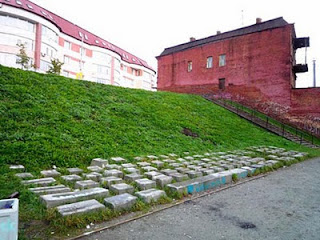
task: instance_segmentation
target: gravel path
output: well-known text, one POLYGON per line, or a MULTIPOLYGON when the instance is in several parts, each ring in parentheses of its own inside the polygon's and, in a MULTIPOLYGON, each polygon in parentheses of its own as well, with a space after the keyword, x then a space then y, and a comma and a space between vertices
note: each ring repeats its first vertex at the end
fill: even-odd
POLYGON ((320 239, 320 157, 279 170, 263 178, 240 185, 193 201, 189 201, 183 204, 120 226, 81 239, 84 240, 108 239, 112 240, 137 239, 167 240, 178 239, 241 239, 250 240, 265 239, 281 240, 288 239, 292 240, 311 239, 309 240, 320 239))

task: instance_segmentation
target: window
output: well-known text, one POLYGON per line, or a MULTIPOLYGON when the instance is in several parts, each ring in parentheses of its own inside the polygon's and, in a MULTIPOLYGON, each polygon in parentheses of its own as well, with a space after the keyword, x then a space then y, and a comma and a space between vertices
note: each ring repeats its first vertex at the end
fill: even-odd
POLYGON ((219 78, 219 88, 220 90, 224 90, 225 88, 225 78, 221 78, 220 80, 219 78))
POLYGON ((226 64, 226 55, 224 54, 222 55, 220 55, 219 58, 219 66, 222 67, 220 66, 225 66, 226 64))
POLYGON ((212 56, 208 57, 207 58, 207 63, 206 67, 208 68, 212 68, 213 66, 213 60, 212 56))
POLYGON ((192 70, 192 61, 188 61, 188 69, 187 67, 188 72, 191 72, 192 70))
POLYGON ((68 56, 64 56, 64 64, 69 64, 70 62, 70 58, 68 56))
POLYGON ((65 70, 63 70, 62 75, 66 77, 69 77, 69 72, 65 70))
POLYGON ((70 50, 71 48, 71 43, 67 41, 65 41, 64 46, 65 48, 70 50))

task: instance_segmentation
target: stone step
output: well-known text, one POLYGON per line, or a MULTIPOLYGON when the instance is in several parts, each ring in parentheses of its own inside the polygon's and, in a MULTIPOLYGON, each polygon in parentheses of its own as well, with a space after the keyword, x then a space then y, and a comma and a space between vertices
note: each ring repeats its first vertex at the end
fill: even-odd
POLYGON ((57 185, 55 186, 43 187, 29 188, 29 190, 38 195, 43 195, 59 193, 70 192, 71 190, 70 188, 65 186, 66 185, 57 185))
POLYGON ((105 208, 105 206, 94 199, 90 199, 92 200, 87 200, 79 202, 68 204, 62 205, 57 207, 57 211, 63 216, 65 216, 79 214, 91 212, 103 209, 105 208))
POLYGON ((21 179, 29 179, 35 177, 30 173, 18 173, 16 174, 15 175, 15 176, 21 179))
POLYGON ((82 189, 80 190, 91 188, 99 187, 99 183, 92 180, 84 180, 82 181, 77 181, 75 184, 75 188, 78 189, 82 189))
POLYGON ((142 199, 142 201, 146 202, 147 203, 151 203, 153 201, 155 202, 159 200, 162 196, 166 196, 166 194, 163 190, 151 189, 147 189, 149 190, 145 190, 138 192, 136 192, 135 195, 142 199))
POLYGON ((107 189, 101 188, 91 188, 93 189, 89 189, 73 192, 60 193, 56 194, 43 195, 40 197, 41 201, 45 204, 47 208, 50 208, 69 203, 73 203, 78 201, 80 200, 91 199, 99 197, 106 197, 109 195, 109 191, 107 189))
POLYGON ((61 175, 60 172, 56 171, 58 170, 52 169, 54 170, 44 170, 40 172, 43 177, 57 177, 61 175))
POLYGON ((112 197, 105 198, 104 201, 105 205, 110 208, 116 210, 127 210, 131 208, 136 202, 137 201, 137 197, 133 196, 132 195, 128 193, 124 193, 124 194, 117 195, 112 197))
POLYGON ((27 185, 34 185, 47 186, 56 182, 56 180, 54 178, 50 177, 48 178, 42 178, 38 179, 26 180, 22 181, 22 184, 27 185))

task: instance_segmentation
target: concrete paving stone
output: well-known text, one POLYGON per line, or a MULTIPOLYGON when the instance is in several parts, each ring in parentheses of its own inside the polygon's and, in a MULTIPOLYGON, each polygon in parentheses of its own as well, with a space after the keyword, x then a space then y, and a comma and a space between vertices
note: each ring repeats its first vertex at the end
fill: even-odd
POLYGON ((215 173, 215 170, 213 169, 203 169, 200 171, 204 174, 202 175, 207 175, 215 173))
POLYGON ((184 155, 189 155, 191 153, 189 152, 183 152, 184 155))
POLYGON ((189 161, 195 160, 194 159, 194 158, 190 156, 187 156, 183 158, 189 161))
POLYGON ((249 159, 248 161, 252 163, 257 163, 261 161, 265 161, 266 159, 261 157, 257 157, 255 158, 249 159))
POLYGON ((254 173, 256 169, 255 168, 247 167, 249 166, 245 166, 240 169, 243 169, 247 171, 249 172, 247 173, 253 174, 254 174, 254 173))
POLYGON ((166 175, 168 175, 174 173, 178 173, 177 170, 169 169, 164 169, 160 171, 162 173, 166 175))
POLYGON ((240 159, 238 160, 246 161, 252 158, 248 156, 242 156, 238 158, 240 159))
POLYGON ((82 180, 82 177, 78 176, 80 175, 73 174, 71 175, 65 175, 60 177, 67 182, 73 182, 77 181, 82 180))
POLYGON ((180 182, 184 181, 190 178, 188 176, 187 174, 175 173, 171 173, 167 175, 170 176, 171 176, 175 181, 180 182))
POLYGON ((201 155, 193 155, 194 158, 203 158, 205 156, 201 155))
POLYGON ((141 167, 151 166, 151 164, 147 162, 137 162, 137 164, 140 168, 141 167))
POLYGON ((211 153, 207 153, 209 152, 202 154, 205 156, 211 156, 211 153))
POLYGON ((297 158, 302 158, 306 156, 308 154, 302 153, 298 153, 293 155, 290 157, 297 158))
POLYGON ((41 201, 45 204, 47 208, 50 208, 70 203, 73 203, 82 200, 86 200, 101 197, 106 197, 109 195, 109 191, 107 189, 101 188, 90 188, 92 189, 87 189, 74 192, 69 192, 53 194, 43 195, 40 197, 41 201))
POLYGON ((280 157, 279 156, 273 155, 269 155, 268 154, 267 159, 276 160, 280 157))
POLYGON ((56 170, 44 170, 40 172, 43 177, 57 177, 61 175, 61 173, 56 170))
POLYGON ((110 177, 105 177, 100 179, 100 183, 103 185, 108 187, 109 189, 110 187, 110 186, 114 184, 123 183, 124 180, 121 178, 116 177, 112 176, 110 177))
POLYGON ((77 181, 75 184, 75 188, 78 189, 82 189, 80 190, 92 188, 99 187, 99 183, 95 181, 88 179, 90 180, 77 181))
POLYGON ((141 161, 145 158, 141 157, 134 157, 134 160, 139 161, 141 161))
POLYGON ((114 184, 110 186, 110 190, 115 193, 118 194, 129 193, 133 193, 134 191, 134 187, 128 184, 124 183, 117 183, 119 184, 114 184))
POLYGON ((65 186, 66 185, 57 185, 53 186, 43 187, 30 188, 28 189, 32 192, 38 195, 42 195, 51 194, 59 193, 70 192, 71 190, 70 188, 65 186))
POLYGON ((142 178, 144 179, 139 179, 135 180, 135 182, 140 190, 146 190, 151 188, 155 188, 156 186, 156 182, 146 178, 142 178))
POLYGON ((196 170, 201 171, 202 168, 203 170, 203 167, 201 166, 190 166, 192 165, 188 166, 188 168, 192 170, 196 170))
POLYGON ((121 164, 122 168, 135 168, 138 166, 131 163, 124 163, 126 164, 121 164))
POLYGON ((285 162, 287 162, 295 160, 294 158, 290 157, 281 157, 275 160, 287 161, 285 162))
POLYGON ((147 172, 153 171, 157 171, 158 169, 154 167, 150 166, 148 166, 140 168, 147 172))
POLYGON ((159 160, 155 160, 151 162, 153 164, 157 166, 158 168, 163 166, 164 164, 165 163, 159 160))
POLYGON ((54 178, 50 177, 48 178, 44 178, 28 180, 23 180, 22 183, 24 185, 34 185, 47 186, 56 182, 56 180, 54 178))
POLYGON ((198 177, 202 177, 203 175, 204 174, 200 171, 191 170, 185 173, 187 174, 189 178, 193 179, 198 177))
POLYGON ((169 153, 171 154, 168 154, 168 156, 173 158, 178 157, 178 155, 173 153, 169 153))
POLYGON ((71 174, 79 174, 83 173, 83 170, 79 168, 67 168, 67 171, 71 174))
POLYGON ((232 182, 232 173, 228 170, 229 171, 223 171, 218 173, 214 173, 217 174, 222 178, 221 182, 222 180, 223 184, 228 184, 232 182))
POLYGON ((211 168, 212 166, 216 166, 215 165, 211 163, 207 163, 201 166, 204 168, 211 168))
POLYGON ((102 173, 103 172, 103 168, 102 168, 98 166, 88 166, 87 169, 92 172, 102 173))
POLYGON ((105 168, 106 165, 108 165, 108 160, 107 160, 100 158, 95 158, 94 160, 93 158, 90 165, 93 166, 99 166, 97 167, 105 168))
POLYGON ((24 171, 25 169, 26 168, 22 165, 10 165, 9 168, 10 170, 17 171, 24 171))
POLYGON ((207 163, 212 161, 212 159, 207 158, 203 158, 200 160, 207 163))
POLYGON ((30 173, 16 173, 15 176, 21 179, 26 179, 35 177, 30 173))
POLYGON ((181 163, 170 163, 169 165, 170 167, 177 168, 183 166, 181 163))
POLYGON ((159 155, 159 157, 165 159, 169 158, 169 156, 165 155, 159 155))
POLYGON ((132 182, 138 179, 144 178, 143 177, 143 176, 139 174, 135 173, 131 173, 133 174, 128 174, 124 176, 124 180, 129 181, 127 182, 132 182))
POLYGON ((188 168, 181 167, 174 169, 176 170, 180 173, 185 174, 185 173, 190 171, 190 169, 188 168))
POLYGON ((211 168, 215 171, 215 173, 225 171, 225 169, 221 167, 220 167, 215 166, 211 168))
POLYGON ((252 164, 248 161, 245 161, 243 160, 238 162, 241 164, 243 165, 241 166, 249 166, 252 164))
POLYGON ((118 177, 122 178, 123 176, 123 172, 119 170, 113 169, 109 169, 111 170, 105 170, 103 174, 103 175, 107 177, 112 176, 118 177))
POLYGON ((171 159, 164 159, 166 160, 161 160, 165 163, 169 163, 167 164, 176 163, 176 161, 171 159))
POLYGON ((175 160, 179 162, 182 163, 187 161, 183 158, 179 158, 175 160))
POLYGON ((157 186, 158 186, 162 188, 163 188, 168 184, 170 184, 173 180, 173 178, 169 176, 164 175, 160 175, 155 179, 157 186))
POLYGON ((150 171, 152 172, 147 172, 144 174, 147 178, 152 179, 153 176, 161 175, 161 173, 156 171, 150 171))
POLYGON ((147 189, 149 190, 145 190, 138 192, 136 192, 135 195, 142 199, 142 201, 146 202, 147 203, 151 203, 153 201, 158 201, 162 196, 166 196, 166 194, 163 190, 151 189, 147 189))
POLYGON ((273 160, 269 160, 265 162, 267 165, 268 166, 272 166, 278 163, 280 161, 273 160))
POLYGON ((123 163, 127 161, 123 158, 121 157, 120 157, 113 157, 110 159, 114 162, 119 163, 123 163))
POLYGON ((131 167, 129 168, 124 168, 123 170, 128 173, 130 174, 131 173, 135 173, 140 174, 140 170, 136 168, 131 167))
POLYGON ((57 207, 57 211, 63 216, 67 216, 71 215, 87 213, 90 212, 90 213, 95 211, 105 209, 105 206, 94 199, 90 199, 92 200, 87 200, 69 204, 62 205, 57 207))
POLYGON ((251 168, 260 169, 264 167, 264 165, 256 164, 254 164, 250 166, 251 168))
POLYGON ((119 211, 124 210, 128 210, 133 207, 137 200, 137 197, 127 193, 123 193, 125 194, 122 194, 110 197, 104 199, 104 202, 107 207, 109 207, 114 210, 119 211))
POLYGON ((90 173, 84 174, 84 176, 87 180, 88 179, 95 181, 99 181, 102 176, 103 175, 97 172, 92 172, 90 173))
POLYGON ((109 164, 105 166, 105 169, 110 170, 110 169, 114 169, 121 170, 122 167, 120 165, 114 164, 109 164))
POLYGON ((231 169, 233 170, 229 170, 232 174, 236 174, 238 178, 238 179, 245 178, 248 176, 248 171, 244 169, 231 169))
POLYGON ((158 159, 158 157, 153 155, 148 155, 147 158, 152 160, 157 159, 158 159))

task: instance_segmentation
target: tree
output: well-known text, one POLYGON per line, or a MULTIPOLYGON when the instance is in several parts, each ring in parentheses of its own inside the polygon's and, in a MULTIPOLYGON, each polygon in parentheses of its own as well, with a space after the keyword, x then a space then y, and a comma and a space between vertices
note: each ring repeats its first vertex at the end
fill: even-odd
POLYGON ((29 69, 30 65, 29 66, 30 58, 26 53, 25 46, 26 45, 19 43, 21 44, 17 44, 17 45, 20 49, 19 50, 19 54, 16 55, 18 58, 16 62, 16 63, 21 65, 21 69, 29 69))
POLYGON ((59 61, 59 59, 51 59, 51 65, 48 71, 46 72, 49 73, 59 75, 60 75, 61 72, 61 68, 64 63, 59 61))

